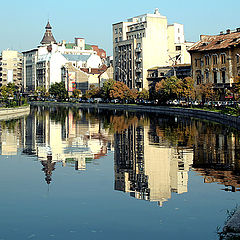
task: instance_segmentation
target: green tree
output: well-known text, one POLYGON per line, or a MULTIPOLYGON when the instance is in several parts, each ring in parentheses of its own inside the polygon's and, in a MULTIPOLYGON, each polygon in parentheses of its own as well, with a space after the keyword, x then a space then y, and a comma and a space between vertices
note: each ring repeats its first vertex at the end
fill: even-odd
POLYGON ((39 86, 38 86, 34 92, 34 94, 35 96, 46 97, 47 93, 47 92, 46 88, 39 86))
POLYGON ((101 88, 102 92, 102 94, 103 98, 109 99, 110 97, 110 91, 115 83, 116 83, 116 81, 112 79, 110 79, 108 80, 103 83, 103 87, 101 88))
POLYGON ((77 89, 74 89, 73 92, 73 97, 76 98, 80 98, 82 94, 81 90, 77 89))
POLYGON ((68 97, 68 93, 65 87, 65 86, 64 82, 59 82, 61 83, 56 83, 51 85, 49 91, 49 93, 55 97, 56 98, 62 100, 66 99, 68 97))
POLYGON ((95 98, 100 97, 100 88, 95 86, 96 85, 92 84, 90 85, 90 89, 86 91, 85 95, 83 96, 88 99, 91 98, 95 98))
POLYGON ((148 100, 149 98, 149 91, 144 88, 143 90, 138 93, 138 99, 144 100, 148 100))

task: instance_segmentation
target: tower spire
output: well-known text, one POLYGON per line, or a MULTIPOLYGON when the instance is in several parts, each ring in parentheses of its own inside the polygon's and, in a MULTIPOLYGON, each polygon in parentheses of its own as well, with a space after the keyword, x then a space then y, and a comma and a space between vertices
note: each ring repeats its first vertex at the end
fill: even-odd
POLYGON ((45 28, 46 30, 42 40, 40 43, 43 45, 47 45, 52 43, 56 43, 55 37, 54 39, 51 29, 52 31, 52 28, 49 22, 49 19, 45 28))

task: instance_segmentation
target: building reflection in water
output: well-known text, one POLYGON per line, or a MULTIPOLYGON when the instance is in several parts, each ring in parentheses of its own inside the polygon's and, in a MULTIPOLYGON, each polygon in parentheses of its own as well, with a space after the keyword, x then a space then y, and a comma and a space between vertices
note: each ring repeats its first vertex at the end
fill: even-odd
POLYGON ((23 153, 25 154, 36 155, 43 166, 43 170, 46 177, 45 179, 48 184, 52 181, 51 175, 55 168, 56 163, 60 163, 64 166, 68 166, 73 167, 77 170, 86 170, 86 164, 107 155, 108 150, 111 150, 111 136, 102 128, 100 123, 98 120, 94 121, 90 121, 80 110, 73 111, 66 108, 60 109, 56 108, 50 109, 39 108, 33 110, 32 114, 27 117, 24 122, 23 153))
POLYGON ((1 121, 0 136, 1 140, 0 147, 1 155, 16 155, 19 150, 24 154, 35 156, 41 162, 46 181, 49 185, 53 180, 53 173, 57 165, 67 166, 80 171, 87 169, 87 163, 94 162, 106 155, 109 150, 114 150, 115 190, 126 192, 135 198, 157 202, 160 206, 171 197, 172 193, 182 194, 188 191, 188 173, 191 169, 203 176, 205 184, 216 182, 223 185, 222 189, 226 191, 238 191, 240 187, 240 144, 238 131, 219 124, 177 117, 154 114, 149 115, 136 113, 96 110, 82 110, 75 108, 39 108, 32 108, 29 116, 17 120, 1 121))
POLYGON ((188 172, 193 160, 193 153, 191 149, 174 147, 168 144, 157 141, 153 142, 154 134, 148 122, 147 124, 140 125, 136 124, 131 126, 119 133, 115 133, 115 146, 115 189, 120 191, 129 192, 133 197, 150 201, 156 201, 161 206, 166 201, 171 198, 171 193, 175 192, 179 194, 187 192, 188 176, 188 172))

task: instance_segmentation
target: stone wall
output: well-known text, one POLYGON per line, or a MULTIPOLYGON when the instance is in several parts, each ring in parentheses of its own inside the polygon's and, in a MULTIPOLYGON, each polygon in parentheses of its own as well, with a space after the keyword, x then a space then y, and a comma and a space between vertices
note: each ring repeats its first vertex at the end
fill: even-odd
POLYGON ((182 116, 198 118, 211 121, 214 121, 222 124, 229 125, 235 128, 240 129, 240 117, 236 117, 231 115, 223 114, 216 112, 207 111, 203 110, 199 110, 188 108, 181 108, 162 106, 149 106, 135 105, 113 104, 107 104, 101 103, 97 104, 85 103, 67 103, 45 102, 31 102, 31 105, 36 105, 37 106, 41 105, 48 106, 64 106, 68 107, 91 108, 105 109, 114 110, 125 110, 132 111, 155 112, 170 115, 180 115, 182 116))

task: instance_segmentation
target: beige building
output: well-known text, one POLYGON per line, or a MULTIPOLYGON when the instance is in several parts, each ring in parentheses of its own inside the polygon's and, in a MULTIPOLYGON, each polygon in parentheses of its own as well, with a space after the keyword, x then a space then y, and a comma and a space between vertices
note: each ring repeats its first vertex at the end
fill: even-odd
POLYGON ((22 54, 16 51, 10 50, 4 50, 3 52, 2 50, 2 54, 0 57, 0 86, 6 85, 9 83, 14 83, 20 90, 22 87, 22 54))
POLYGON ((97 87, 102 86, 104 82, 108 80, 113 78, 113 73, 112 66, 108 67, 107 68, 104 64, 102 67, 98 68, 82 68, 78 67, 74 64, 71 62, 67 62, 62 68, 62 81, 65 82, 66 88, 70 94, 74 89, 79 89, 83 93, 84 93, 88 90, 89 90, 91 85, 95 85, 97 87))
POLYGON ((182 24, 178 24, 168 25, 166 17, 161 15, 157 8, 153 14, 146 14, 128 19, 128 22, 120 22, 113 25, 113 56, 114 78, 118 81, 122 81, 131 88, 136 88, 140 90, 143 88, 149 89, 149 85, 147 79, 147 69, 157 66, 167 66, 179 63, 190 63, 190 56, 187 50, 189 44, 185 42, 184 33, 182 24))
POLYGON ((225 89, 230 89, 233 85, 236 77, 240 75, 240 49, 239 45, 240 41, 240 28, 233 31, 229 30, 222 32, 218 35, 201 35, 200 40, 189 49, 191 55, 192 63, 192 76, 195 81, 196 85, 208 83, 212 83, 215 89, 219 91, 222 101, 225 97, 225 89))

